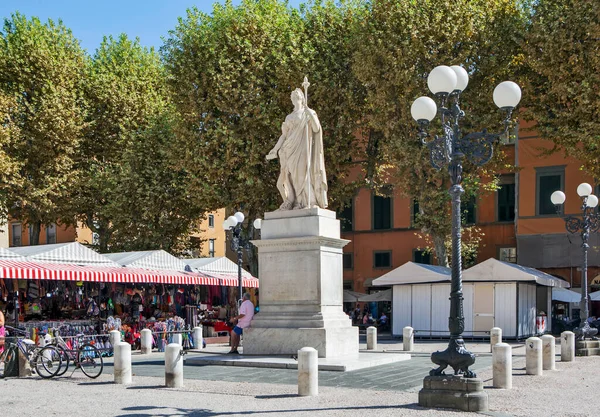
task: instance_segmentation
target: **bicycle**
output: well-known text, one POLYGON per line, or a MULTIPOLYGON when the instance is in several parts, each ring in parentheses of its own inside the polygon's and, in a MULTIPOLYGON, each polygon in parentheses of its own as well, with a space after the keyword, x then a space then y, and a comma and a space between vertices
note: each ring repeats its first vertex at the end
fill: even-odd
POLYGON ((10 334, 20 334, 21 336, 5 337, 5 348, 0 357, 0 378, 4 378, 6 368, 8 363, 19 360, 18 355, 20 351, 29 362, 31 369, 41 377, 46 379, 56 376, 60 369, 62 361, 59 351, 53 346, 38 347, 33 340, 26 338, 28 332, 5 325, 10 334), (18 349, 11 349, 15 344, 18 349))
POLYGON ((83 342, 84 334, 78 334, 74 340, 74 345, 70 348, 64 340, 58 335, 52 339, 51 344, 58 350, 62 360, 61 367, 57 373, 57 377, 66 374, 72 360, 76 366, 71 375, 79 368, 89 378, 94 379, 100 376, 103 370, 103 359, 100 352, 93 343, 83 342))

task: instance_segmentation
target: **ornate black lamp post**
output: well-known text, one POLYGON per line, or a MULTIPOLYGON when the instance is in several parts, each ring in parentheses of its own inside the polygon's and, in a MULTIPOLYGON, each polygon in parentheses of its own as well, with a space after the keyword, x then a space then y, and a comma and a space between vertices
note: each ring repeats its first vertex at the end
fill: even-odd
MULTIPOLYGON (((587 336, 596 341, 595 335, 598 333, 598 329, 590 327, 588 320, 589 314, 588 287, 587 274, 588 260, 587 255, 589 247, 588 241, 590 232, 597 232, 600 227, 600 219, 595 209, 598 205, 598 197, 592 194, 592 186, 587 183, 582 183, 577 188, 577 193, 582 199, 582 204, 581 208, 582 214, 581 218, 572 216, 565 216, 564 219, 566 226, 566 230, 570 233, 580 233, 582 238, 583 259, 581 287, 580 317, 581 321, 579 327, 574 330, 579 340, 585 340, 587 336)), ((558 214, 562 216, 561 208, 566 199, 565 194, 561 191, 555 191, 551 196, 551 201, 555 206, 558 214)))
MULTIPOLYGON (((243 222, 245 218, 244 214, 240 212, 236 212, 235 214, 227 218, 223 223, 223 227, 226 232, 231 230, 231 249, 237 253, 238 275, 238 309, 241 304, 243 294, 242 275, 243 251, 245 249, 250 249, 250 239, 241 236, 243 222)), ((253 224, 256 229, 260 229, 261 225, 261 220, 257 219, 253 224)))
POLYGON ((483 165, 491 159, 493 152, 493 144, 499 137, 508 132, 512 112, 521 99, 521 90, 515 82, 506 81, 499 84, 494 91, 493 98, 496 105, 506 113, 503 132, 495 134, 488 133, 487 130, 463 135, 460 126, 460 121, 465 115, 459 106, 460 96, 468 84, 468 72, 460 66, 438 66, 430 72, 427 82, 430 90, 439 102, 439 108, 434 100, 428 97, 420 97, 413 102, 411 109, 412 116, 419 124, 419 135, 423 144, 429 148, 431 163, 437 170, 447 166, 452 185, 449 190, 452 201, 452 260, 449 326, 450 338, 448 348, 442 352, 433 352, 431 360, 440 367, 431 371, 430 375, 443 375, 446 367, 453 367, 455 375, 461 374, 469 378, 477 376, 468 368, 475 363, 475 356, 465 348, 462 336, 464 329, 463 300, 461 264, 461 195, 464 191, 461 186, 463 166, 465 158, 476 165, 483 165), (430 122, 438 113, 440 117, 442 128, 441 135, 431 138, 427 130, 430 122))

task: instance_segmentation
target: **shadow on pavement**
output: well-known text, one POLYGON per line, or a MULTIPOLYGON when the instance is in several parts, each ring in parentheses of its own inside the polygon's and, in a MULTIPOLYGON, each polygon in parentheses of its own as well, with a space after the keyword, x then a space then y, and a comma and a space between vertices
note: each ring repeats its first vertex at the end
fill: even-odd
MULTIPOLYGON (((221 412, 213 411, 206 409, 192 409, 152 406, 136 406, 123 408, 123 412, 132 411, 137 413, 126 413, 118 415, 117 417, 146 417, 157 416, 161 417, 172 416, 199 417, 214 417, 232 415, 274 414, 278 415, 286 413, 290 413, 312 411, 354 411, 369 410, 392 409, 424 409, 416 404, 403 404, 401 405, 371 406, 341 407, 317 408, 309 409, 305 408, 281 410, 259 410, 237 411, 233 412, 227 411, 221 412), (164 410, 163 414, 158 410, 164 410)), ((279 396, 271 396, 274 398, 279 396)))

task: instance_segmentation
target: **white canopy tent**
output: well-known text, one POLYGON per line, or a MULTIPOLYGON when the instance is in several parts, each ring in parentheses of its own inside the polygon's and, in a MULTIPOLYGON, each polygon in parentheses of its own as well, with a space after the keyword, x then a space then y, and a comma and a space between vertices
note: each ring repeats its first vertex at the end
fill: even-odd
MULTIPOLYGON (((542 310, 546 315, 551 309, 551 288, 565 289, 570 285, 565 281, 537 270, 492 259, 489 259, 462 272, 463 288, 463 308, 465 320, 465 336, 487 336, 491 327, 502 327, 504 336, 508 338, 522 338, 541 333, 542 325, 546 320, 546 328, 551 329, 550 317, 543 317, 542 310)), ((414 328, 417 336, 447 336, 450 304, 450 291, 451 271, 447 268, 409 262, 373 281, 374 285, 392 286, 392 335, 401 335, 403 327, 410 326, 414 328)))
POLYGON ((70 264, 74 265, 87 266, 118 267, 119 265, 104 255, 100 254, 89 248, 77 242, 64 243, 17 247, 10 248, 11 252, 24 257, 28 260, 32 261, 50 263, 70 264))
MULTIPOLYGON (((211 258, 203 258, 181 259, 192 269, 201 272, 219 274, 234 274, 237 278, 238 269, 238 265, 226 257, 213 257, 211 258)), ((242 276, 248 278, 254 278, 247 270, 242 269, 242 276)))
POLYGON ((128 267, 155 270, 180 271, 185 272, 191 272, 190 268, 185 262, 163 250, 154 250, 150 251, 143 251, 127 252, 113 253, 102 255, 121 266, 128 267))
POLYGON ((600 301, 600 291, 595 291, 597 292, 590 293, 589 298, 590 296, 590 300, 595 301, 600 301))
POLYGON ((571 303, 576 303, 580 302, 581 298, 581 294, 576 292, 563 288, 554 287, 556 288, 552 288, 552 300, 571 303))
POLYGON ((388 290, 381 291, 374 293, 366 295, 365 294, 361 294, 361 295, 358 299, 359 302, 377 302, 392 301, 392 289, 388 289, 388 290))
POLYGON ((360 297, 365 296, 365 294, 349 290, 344 290, 343 293, 343 302, 358 302, 360 297))
POLYGON ((25 257, 16 253, 15 252, 5 248, 0 248, 0 259, 6 260, 19 261, 25 261, 26 259, 25 257))

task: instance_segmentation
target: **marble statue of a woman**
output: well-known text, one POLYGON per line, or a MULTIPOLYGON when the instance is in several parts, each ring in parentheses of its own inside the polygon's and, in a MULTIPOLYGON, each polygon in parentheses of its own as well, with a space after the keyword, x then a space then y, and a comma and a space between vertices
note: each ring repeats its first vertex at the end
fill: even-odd
POLYGON ((289 210, 316 207, 327 208, 327 183, 324 162, 322 130, 319 120, 315 111, 307 107, 304 94, 299 88, 291 92, 291 99, 295 110, 287 116, 282 126, 282 134, 275 146, 265 158, 269 160, 279 157, 281 169, 277 184, 283 200, 279 210, 289 210))

